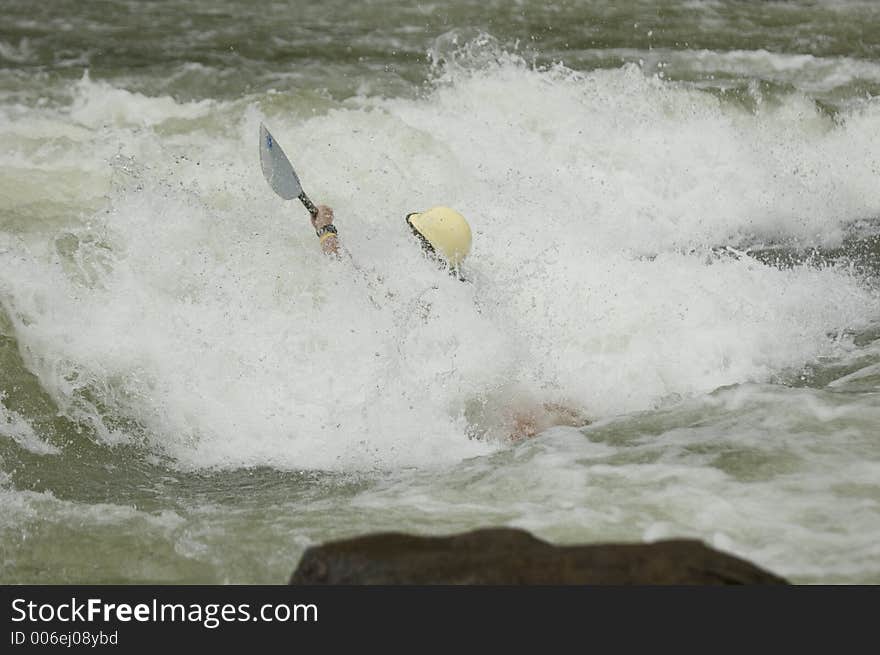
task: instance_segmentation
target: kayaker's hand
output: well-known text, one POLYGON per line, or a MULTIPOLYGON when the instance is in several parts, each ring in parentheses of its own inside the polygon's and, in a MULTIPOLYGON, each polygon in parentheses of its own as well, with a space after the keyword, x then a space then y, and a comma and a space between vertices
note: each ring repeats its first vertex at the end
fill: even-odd
POLYGON ((317 205, 318 212, 317 215, 311 219, 312 224, 315 228, 317 230, 325 226, 333 223, 334 217, 333 209, 331 207, 324 205, 317 205))

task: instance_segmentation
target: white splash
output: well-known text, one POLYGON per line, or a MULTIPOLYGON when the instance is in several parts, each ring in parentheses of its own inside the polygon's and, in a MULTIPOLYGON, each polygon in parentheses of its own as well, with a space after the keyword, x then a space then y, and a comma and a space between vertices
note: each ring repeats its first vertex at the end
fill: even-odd
MULTIPOLYGON (((0 403, 0 436, 11 439, 22 448, 32 453, 40 455, 54 455, 62 452, 57 447, 45 441, 38 436, 28 421, 17 412, 9 409, 1 402, 0 403)), ((0 393, 0 401, 2 401, 4 394, 0 393)))
MULTIPOLYGON (((781 271, 753 260, 713 256, 713 246, 770 238, 833 246, 851 220, 880 215, 880 103, 868 103, 833 123, 800 95, 753 115, 705 94, 646 77, 634 66, 582 75, 560 67, 536 72, 511 57, 450 73, 422 99, 353 98, 307 120, 262 111, 259 104, 174 103, 83 80, 70 109, 53 120, 95 129, 93 139, 108 146, 106 129, 119 141, 105 180, 112 190, 106 208, 0 253, 0 291, 29 365, 65 413, 93 425, 98 438, 111 442, 141 440, 185 466, 350 469, 434 466, 489 452, 498 445, 471 436, 498 432, 479 418, 548 402, 562 403, 595 418, 654 407, 672 398, 704 394, 722 385, 761 380, 849 346, 838 334, 880 317, 879 298, 847 270, 800 266, 781 271), (303 209, 273 197, 259 171, 256 134, 264 119, 291 157, 311 198, 335 206, 341 237, 356 261, 332 262, 321 255, 303 209), (469 218, 476 234, 466 284, 459 283, 426 262, 402 223, 405 213, 441 203, 455 206, 469 218), (236 116, 235 125, 219 127, 215 112, 236 116), (191 120, 188 130, 168 129, 170 119, 191 120), (141 428, 118 428, 120 416, 141 428)), ((69 145, 85 157, 88 141, 69 145)))

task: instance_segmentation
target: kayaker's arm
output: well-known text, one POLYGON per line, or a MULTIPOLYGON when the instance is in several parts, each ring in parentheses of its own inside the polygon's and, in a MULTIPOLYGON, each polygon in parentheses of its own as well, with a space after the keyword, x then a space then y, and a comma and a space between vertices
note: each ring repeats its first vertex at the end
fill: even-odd
POLYGON ((513 413, 508 438, 513 443, 537 436, 540 433, 552 427, 562 426, 573 427, 582 427, 591 423, 584 413, 579 410, 561 404, 545 402, 539 405, 531 406, 520 406, 513 413))
POLYGON ((317 205, 318 212, 311 220, 312 224, 315 228, 320 240, 322 251, 326 254, 338 255, 339 244, 335 226, 333 224, 334 215, 331 207, 324 205, 317 205))

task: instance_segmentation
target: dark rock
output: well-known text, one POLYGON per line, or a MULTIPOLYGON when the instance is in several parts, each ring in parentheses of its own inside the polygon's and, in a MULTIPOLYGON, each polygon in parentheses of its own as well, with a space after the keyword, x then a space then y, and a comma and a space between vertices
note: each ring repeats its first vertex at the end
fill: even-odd
POLYGON ((645 544, 611 544, 556 546, 543 541, 522 530, 500 528, 482 530, 444 537, 425 537, 394 533, 368 535, 308 548, 291 579, 290 584, 536 584, 647 585, 672 584, 688 585, 787 584, 785 580, 744 560, 712 549, 697 540, 674 540, 645 544))

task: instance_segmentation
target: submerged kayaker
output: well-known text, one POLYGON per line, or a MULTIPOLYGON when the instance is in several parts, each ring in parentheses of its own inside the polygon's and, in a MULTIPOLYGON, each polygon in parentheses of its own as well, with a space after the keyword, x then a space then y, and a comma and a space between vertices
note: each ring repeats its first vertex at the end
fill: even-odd
MULTIPOLYGON (((412 212, 405 217, 406 224, 427 255, 463 282, 461 264, 471 251, 472 233, 467 220, 456 210, 443 206, 437 206, 422 212, 412 212)), ((590 423, 580 412, 555 403, 542 403, 526 394, 513 402, 502 402, 497 411, 488 412, 484 420, 474 417, 475 436, 481 433, 497 433, 498 427, 514 442, 534 436, 555 425, 579 426, 590 423)), ((338 256, 342 250, 332 208, 326 205, 314 206, 303 190, 296 174, 283 151, 262 123, 260 129, 260 160, 263 173, 272 189, 281 197, 288 200, 297 198, 313 213, 311 221, 325 254, 338 256)), ((505 392, 501 396, 510 399, 505 392)))
MULTIPOLYGON (((461 279, 460 265, 470 252, 472 236, 469 224, 460 213, 448 207, 438 206, 423 212, 408 213, 405 221, 427 255, 435 259, 444 267, 461 279)), ((533 437, 550 427, 559 426, 577 427, 590 423, 581 412, 556 403, 520 402, 516 409, 502 412, 499 418, 510 441, 514 442, 533 437)), ((334 215, 332 208, 325 205, 318 205, 316 215, 311 219, 324 254, 339 255, 339 237, 337 229, 333 223, 334 215)))
MULTIPOLYGON (((458 212, 448 207, 438 206, 423 212, 414 212, 407 215, 405 221, 425 252, 460 277, 460 265, 470 251, 472 239, 471 229, 466 219, 458 212)), ((325 205, 318 205, 316 215, 311 219, 323 251, 328 254, 338 254, 339 240, 337 228, 333 225, 334 215, 332 208, 325 205)))

